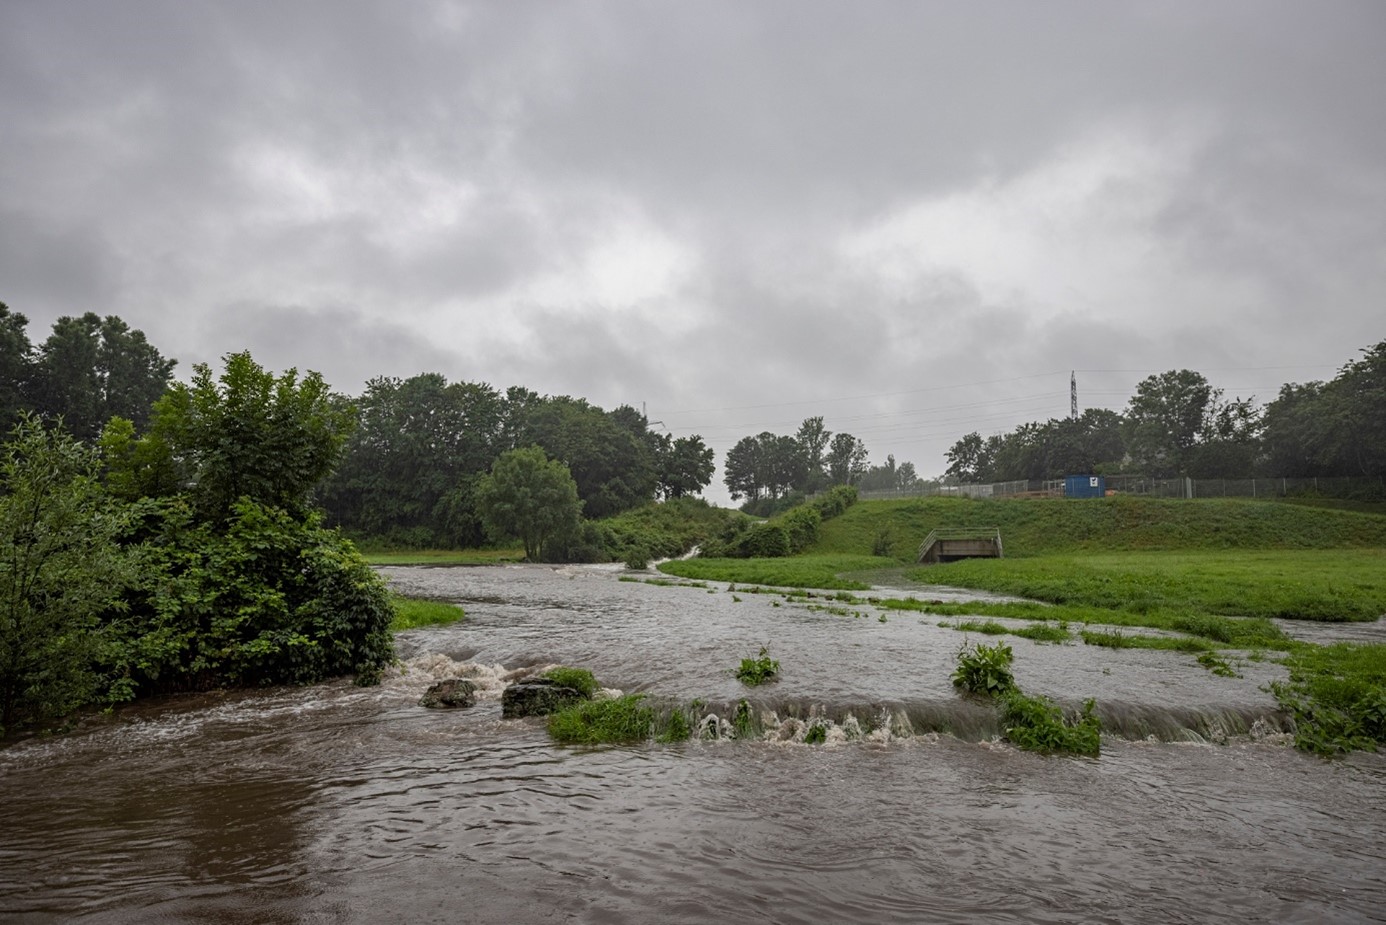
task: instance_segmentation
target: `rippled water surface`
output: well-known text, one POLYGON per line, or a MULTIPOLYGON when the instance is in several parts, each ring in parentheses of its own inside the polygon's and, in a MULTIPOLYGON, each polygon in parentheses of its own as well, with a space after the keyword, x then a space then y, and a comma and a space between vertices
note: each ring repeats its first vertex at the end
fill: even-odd
POLYGON ((1092 695, 1124 732, 1105 737, 1100 760, 1043 758, 994 742, 986 720, 960 704, 947 679, 963 635, 916 614, 817 610, 773 596, 622 581, 610 570, 492 569, 386 569, 398 587, 463 602, 468 621, 400 637, 401 654, 415 667, 370 690, 339 683, 312 688, 201 696, 139 706, 66 736, 16 743, 0 753, 0 921, 201 922, 1210 922, 1386 922, 1386 760, 1371 754, 1328 764, 1283 746, 1273 702, 1259 688, 1280 669, 1247 661, 1241 679, 1217 678, 1180 653, 1012 643, 1021 686, 1072 703, 1092 695), (919 732, 933 723, 958 733, 828 745, 726 741, 595 749, 556 747, 536 720, 502 721, 496 691, 512 671, 559 662, 589 666, 607 686, 727 704, 748 693, 728 670, 763 644, 782 662, 785 677, 756 703, 781 715, 908 715, 919 732), (430 711, 417 706, 418 697, 449 659, 491 665, 481 703, 467 711, 430 711), (1259 720, 1263 736, 1236 734, 1259 720))

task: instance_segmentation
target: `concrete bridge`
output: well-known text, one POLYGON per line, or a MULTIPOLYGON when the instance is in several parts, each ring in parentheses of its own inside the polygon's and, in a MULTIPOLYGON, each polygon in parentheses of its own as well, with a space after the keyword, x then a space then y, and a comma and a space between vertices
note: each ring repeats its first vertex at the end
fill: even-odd
POLYGON ((919 548, 917 563, 928 564, 954 561, 966 558, 1000 558, 1003 554, 1000 528, 940 528, 930 532, 919 548))

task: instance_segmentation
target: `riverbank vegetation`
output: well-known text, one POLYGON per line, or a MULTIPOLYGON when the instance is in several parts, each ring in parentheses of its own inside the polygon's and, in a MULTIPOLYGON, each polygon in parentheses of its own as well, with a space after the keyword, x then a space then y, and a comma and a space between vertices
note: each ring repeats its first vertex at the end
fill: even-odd
POLYGON ((835 603, 951 617, 975 627, 977 618, 992 618, 984 631, 1023 636, 1023 627, 995 620, 1029 621, 1044 636, 1062 641, 1073 633, 1087 645, 1171 649, 1205 657, 1219 649, 1274 653, 1291 670, 1291 679, 1272 691, 1297 722, 1299 746, 1320 753, 1386 743, 1378 716, 1386 699, 1386 646, 1371 643, 1321 647, 1293 640, 1275 620, 1372 621, 1386 613, 1386 517, 1362 512, 1246 500, 1178 500, 1119 497, 1087 500, 1037 499, 1010 501, 945 498, 860 502, 821 527, 818 539, 803 555, 785 558, 702 560, 664 564, 663 571, 682 576, 797 589, 822 589, 835 603), (926 567, 910 566, 913 542, 890 558, 866 555, 882 532, 917 539, 940 526, 1000 526, 1007 558, 968 560, 926 567), (929 585, 957 586, 1027 599, 951 603, 929 597, 929 585), (870 583, 919 588, 915 594, 886 597, 859 593, 870 583))

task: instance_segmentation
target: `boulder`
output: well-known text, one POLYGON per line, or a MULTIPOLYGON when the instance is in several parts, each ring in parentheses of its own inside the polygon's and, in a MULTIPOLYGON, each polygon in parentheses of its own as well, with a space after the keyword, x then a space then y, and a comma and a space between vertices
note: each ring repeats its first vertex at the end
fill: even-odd
POLYGON ((431 686, 420 700, 420 705, 430 708, 445 708, 472 707, 475 702, 476 685, 472 681, 454 678, 439 682, 431 686))
POLYGON ((531 678, 507 686, 502 693, 502 717, 507 718, 548 715, 578 703, 586 699, 581 692, 545 678, 531 678))

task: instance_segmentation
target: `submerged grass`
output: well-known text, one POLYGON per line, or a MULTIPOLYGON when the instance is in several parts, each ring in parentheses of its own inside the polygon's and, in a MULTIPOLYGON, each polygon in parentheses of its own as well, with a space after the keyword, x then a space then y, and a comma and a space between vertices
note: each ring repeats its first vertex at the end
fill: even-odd
POLYGON ((597 701, 585 701, 549 716, 547 731, 555 741, 565 744, 614 744, 640 742, 650 737, 655 718, 655 711, 647 704, 644 694, 629 694, 614 699, 597 701))
POLYGON ((446 625, 463 619, 464 612, 460 605, 441 601, 413 598, 391 593, 390 597, 395 614, 389 629, 396 632, 425 626, 446 625))

